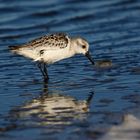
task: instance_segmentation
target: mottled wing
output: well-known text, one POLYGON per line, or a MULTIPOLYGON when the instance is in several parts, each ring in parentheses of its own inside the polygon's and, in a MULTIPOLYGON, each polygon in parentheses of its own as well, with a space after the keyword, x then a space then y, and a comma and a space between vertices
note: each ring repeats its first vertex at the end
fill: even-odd
POLYGON ((53 50, 65 48, 68 46, 69 41, 67 35, 62 33, 57 33, 59 34, 53 34, 44 36, 40 38, 34 40, 24 45, 23 47, 30 47, 34 49, 38 49, 41 48, 39 49, 51 50, 49 49, 53 50))

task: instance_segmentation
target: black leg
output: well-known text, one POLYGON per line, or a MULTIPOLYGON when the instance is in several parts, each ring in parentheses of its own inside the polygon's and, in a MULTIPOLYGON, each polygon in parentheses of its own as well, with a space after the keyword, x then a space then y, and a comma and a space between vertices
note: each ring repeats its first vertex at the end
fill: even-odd
POLYGON ((39 62, 38 64, 38 68, 39 68, 44 78, 44 81, 47 82, 49 78, 48 75, 46 65, 43 63, 39 62))
POLYGON ((42 68, 42 63, 39 62, 38 65, 37 65, 41 72, 43 76, 45 76, 42 68))
POLYGON ((48 80, 49 78, 47 70, 47 66, 44 62, 43 67, 43 68, 45 76, 45 80, 48 80))
POLYGON ((44 62, 43 66, 44 64, 44 72, 45 74, 48 78, 49 79, 48 73, 47 70, 47 66, 44 62))

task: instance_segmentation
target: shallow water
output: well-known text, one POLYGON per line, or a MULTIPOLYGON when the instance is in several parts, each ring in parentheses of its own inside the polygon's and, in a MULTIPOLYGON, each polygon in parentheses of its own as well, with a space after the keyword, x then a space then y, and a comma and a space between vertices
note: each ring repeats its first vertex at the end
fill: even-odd
MULTIPOLYGON (((103 139, 107 137, 112 127, 123 126, 125 116, 130 115, 140 119, 139 111, 140 97, 140 24, 140 2, 136 0, 120 0, 94 1, 90 0, 86 1, 78 0, 76 1, 72 0, 64 1, 53 0, 49 1, 45 0, 27 0, 21 1, 15 0, 11 1, 0 0, 0 75, 0 139, 4 140, 27 139, 35 140, 52 139, 103 139), (93 67, 84 56, 79 55, 69 59, 61 61, 50 66, 48 70, 50 77, 48 84, 43 82, 40 72, 36 67, 36 64, 25 58, 11 54, 8 49, 8 45, 18 45, 29 41, 37 37, 54 32, 65 32, 73 36, 81 36, 87 39, 90 44, 90 51, 97 64, 93 67)), ((139 127, 135 128, 136 136, 134 135, 131 139, 139 139, 139 127)), ((121 134, 127 137, 128 131, 121 134)), ((117 128, 112 130, 117 132, 117 128)))

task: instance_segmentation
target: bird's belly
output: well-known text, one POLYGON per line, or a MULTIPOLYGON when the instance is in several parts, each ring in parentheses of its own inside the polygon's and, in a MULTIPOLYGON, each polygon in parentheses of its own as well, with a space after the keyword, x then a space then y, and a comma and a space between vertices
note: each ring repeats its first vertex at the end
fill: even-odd
POLYGON ((63 59, 68 58, 72 56, 73 55, 66 50, 56 50, 58 51, 51 50, 53 51, 49 50, 51 51, 46 51, 46 53, 44 54, 42 58, 44 62, 49 63, 49 64, 52 63, 59 61, 63 59))
POLYGON ((40 50, 24 49, 17 52, 19 55, 22 55, 29 58, 34 60, 35 61, 42 61, 48 64, 50 64, 66 58, 68 58, 74 55, 74 54, 69 51, 69 49, 65 49, 53 50, 46 50, 42 53, 44 54, 40 54, 40 50))

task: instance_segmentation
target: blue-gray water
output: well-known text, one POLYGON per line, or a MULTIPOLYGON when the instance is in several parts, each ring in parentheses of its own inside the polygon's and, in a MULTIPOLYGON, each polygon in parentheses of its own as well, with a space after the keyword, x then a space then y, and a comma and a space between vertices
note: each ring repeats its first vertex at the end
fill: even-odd
MULTIPOLYGON (((140 119, 139 111, 140 99, 140 0, 82 0, 66 0, 68 1, 59 0, 0 0, 0 139, 5 140, 23 140, 27 139, 34 140, 59 139, 57 140, 99 139, 105 135, 112 127, 121 125, 124 121, 124 118, 128 113, 140 119), (94 66, 94 68, 85 57, 80 55, 74 57, 54 64, 49 67, 50 80, 47 84, 43 83, 42 77, 34 62, 19 56, 14 55, 8 50, 8 46, 21 44, 29 41, 37 37, 54 32, 65 32, 72 36, 81 36, 85 38, 89 41, 91 53, 97 64, 105 60, 113 62, 110 67, 94 66)), ((124 136, 131 132, 124 132, 124 136)), ((137 138, 139 140, 139 133, 137 138)))

